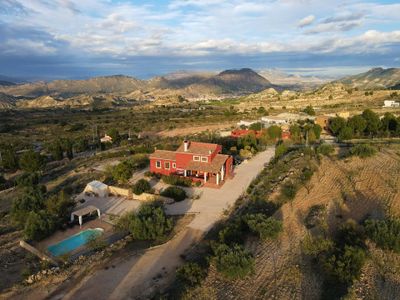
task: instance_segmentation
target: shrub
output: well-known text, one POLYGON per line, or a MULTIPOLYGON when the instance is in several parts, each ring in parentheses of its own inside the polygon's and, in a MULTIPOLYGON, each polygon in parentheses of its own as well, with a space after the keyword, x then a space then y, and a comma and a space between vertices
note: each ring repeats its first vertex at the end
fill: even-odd
POLYGON ((95 235, 90 237, 86 244, 88 248, 92 250, 93 251, 100 251, 106 248, 107 247, 107 243, 105 239, 100 235, 95 235))
POLYGON ((326 257, 323 263, 323 267, 330 277, 342 283, 351 284, 354 280, 359 278, 361 270, 366 258, 366 253, 362 248, 349 246, 345 246, 343 250, 341 249, 336 251, 330 255, 326 257))
POLYGON ((234 279, 243 278, 254 271, 254 259, 250 252, 246 250, 241 246, 236 244, 232 246, 229 246, 225 244, 218 244, 213 246, 213 250, 214 254, 213 261, 215 264, 217 271, 221 273, 225 277, 229 279, 234 279))
POLYGON ((282 222, 279 221, 271 217, 268 217, 263 214, 260 213, 256 214, 249 214, 244 217, 245 221, 252 232, 257 233, 262 240, 276 239, 282 230, 282 222))
POLYGON ((220 230, 218 234, 219 236, 219 241, 222 243, 230 245, 233 244, 239 244, 243 243, 244 234, 243 229, 242 223, 240 219, 235 219, 235 220, 231 222, 226 225, 220 230))
POLYGON ((40 177, 38 173, 23 173, 16 178, 16 183, 18 187, 27 187, 36 185, 39 183, 40 177))
POLYGON ((280 143, 282 144, 277 145, 275 151, 275 158, 277 159, 281 157, 288 152, 289 149, 288 148, 284 143, 280 143))
POLYGON ((311 116, 315 116, 316 113, 315 112, 314 108, 310 105, 306 107, 303 111, 305 113, 311 116))
POLYGON ((199 285, 204 278, 205 278, 206 274, 205 270, 200 267, 197 263, 189 262, 178 268, 176 272, 177 279, 182 285, 187 286, 193 287, 199 285))
POLYGON ((140 179, 134 184, 132 188, 132 192, 137 195, 141 195, 142 193, 150 191, 151 189, 150 183, 146 180, 144 179, 140 179))
POLYGON ((174 175, 168 175, 170 176, 163 175, 162 178, 163 182, 167 184, 178 186, 190 187, 192 184, 192 182, 190 178, 187 178, 174 175))
POLYGON ((315 205, 311 207, 305 219, 305 222, 306 228, 310 229, 321 224, 323 222, 326 212, 326 207, 323 205, 315 205))
POLYGON ((292 200, 295 198, 297 191, 297 187, 294 183, 290 182, 286 182, 282 187, 282 195, 284 198, 285 199, 292 200))
POLYGON ((136 240, 155 240, 164 238, 167 233, 172 229, 173 224, 172 219, 167 217, 162 207, 157 203, 151 203, 142 205, 137 213, 132 213, 122 216, 118 221, 116 226, 121 230, 128 230, 136 240))
POLYGON ((161 192, 161 195, 167 197, 174 199, 176 201, 183 201, 186 197, 187 196, 185 191, 182 189, 178 187, 174 186, 170 186, 161 192))
POLYGON ((30 150, 28 151, 23 153, 20 158, 19 163, 21 169, 27 172, 36 172, 41 170, 45 164, 44 159, 40 154, 33 151, 34 150, 30 150))
POLYGON ((373 156, 377 151, 374 147, 366 144, 360 144, 353 146, 350 150, 350 154, 358 156, 362 158, 365 158, 373 156))
POLYGON ((392 250, 400 253, 400 219, 376 220, 369 219, 365 223, 365 230, 368 237, 373 241, 380 247, 384 249, 392 250))
POLYGON ((333 241, 320 237, 312 238, 309 234, 302 242, 302 250, 304 254, 309 255, 315 257, 319 256, 322 253, 326 253, 332 250, 334 246, 334 245, 333 241))
POLYGON ((326 156, 330 156, 334 151, 334 147, 332 145, 326 144, 322 144, 317 148, 317 152, 321 154, 326 156))
POLYGON ((38 241, 46 237, 51 233, 52 233, 55 228, 55 224, 54 224, 52 216, 42 209, 41 211, 37 212, 31 211, 28 215, 25 225, 24 230, 24 234, 25 238, 32 240, 38 241))

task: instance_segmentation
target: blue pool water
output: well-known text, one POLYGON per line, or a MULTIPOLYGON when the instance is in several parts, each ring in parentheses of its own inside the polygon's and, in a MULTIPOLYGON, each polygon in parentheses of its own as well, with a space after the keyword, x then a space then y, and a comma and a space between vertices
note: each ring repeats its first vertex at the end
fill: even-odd
POLYGON ((72 251, 82 246, 87 243, 90 239, 90 238, 99 236, 103 233, 103 229, 99 228, 95 228, 97 229, 88 229, 71 236, 68 238, 63 240, 56 244, 52 245, 47 248, 50 253, 55 256, 59 256, 72 251))

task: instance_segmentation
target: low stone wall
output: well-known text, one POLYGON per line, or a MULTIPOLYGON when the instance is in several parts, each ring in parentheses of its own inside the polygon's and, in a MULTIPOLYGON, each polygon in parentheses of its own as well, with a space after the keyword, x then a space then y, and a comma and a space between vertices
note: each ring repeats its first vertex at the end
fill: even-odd
POLYGON ((30 252, 39 257, 40 259, 48 261, 55 265, 58 265, 57 261, 49 256, 45 254, 28 243, 23 240, 20 240, 20 246, 30 252))
POLYGON ((128 189, 121 188, 113 186, 108 186, 109 192, 109 193, 125 197, 130 198, 132 198, 132 191, 128 189))

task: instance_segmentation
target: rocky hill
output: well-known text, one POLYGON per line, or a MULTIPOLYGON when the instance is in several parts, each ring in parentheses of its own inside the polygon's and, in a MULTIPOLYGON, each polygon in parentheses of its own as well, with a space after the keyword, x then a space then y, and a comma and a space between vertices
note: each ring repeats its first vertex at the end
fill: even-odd
POLYGON ((348 76, 338 81, 353 88, 368 89, 386 89, 395 87, 400 85, 400 68, 390 68, 386 69, 380 68, 375 68, 363 73, 352 76, 348 76))
MULTIPOLYGON (((15 97, 22 97, 29 98, 26 103, 19 101, 19 107, 40 108, 67 106, 80 106, 77 97, 91 96, 96 97, 107 97, 112 96, 125 98, 129 100, 139 100, 160 101, 164 103, 166 99, 176 99, 180 95, 188 99, 192 100, 242 95, 258 92, 274 86, 268 80, 250 69, 224 71, 218 74, 208 73, 195 73, 183 72, 172 74, 162 77, 155 77, 149 80, 140 80, 132 77, 120 75, 90 78, 86 80, 58 80, 50 82, 41 82, 29 83, 6 86, 0 86, 0 92, 15 97)), ((92 101, 83 100, 84 105, 91 105, 92 101)))
POLYGON ((15 107, 16 98, 14 97, 0 92, 0 110, 3 109, 11 109, 15 107))

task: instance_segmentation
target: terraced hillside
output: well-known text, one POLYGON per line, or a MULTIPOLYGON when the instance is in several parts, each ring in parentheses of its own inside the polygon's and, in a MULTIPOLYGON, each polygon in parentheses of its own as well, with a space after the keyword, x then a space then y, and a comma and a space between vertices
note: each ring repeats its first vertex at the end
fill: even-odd
MULTIPOLYGON (((212 264, 206 278, 200 287, 190 291, 184 298, 203 299, 207 295, 211 299, 328 299, 323 295, 325 287, 323 280, 324 276, 316 267, 316 263, 302 252, 302 243, 306 237, 314 233, 315 229, 307 229, 305 220, 312 206, 326 207, 324 222, 327 236, 331 236, 338 230, 339 226, 349 220, 360 222, 369 216, 375 218, 394 216, 400 216, 400 147, 382 149, 376 156, 367 159, 353 158, 342 159, 332 158, 323 158, 318 168, 309 182, 300 189, 292 202, 284 204, 273 216, 283 221, 283 232, 277 240, 264 242, 254 238, 247 238, 245 246, 255 257, 255 271, 245 279, 229 281, 225 280, 212 264)), ((367 242, 369 256, 361 271, 360 279, 355 281, 348 291, 348 299, 400 299, 400 274, 395 270, 400 270, 400 255, 393 252, 377 249, 372 242, 367 242)), ((276 202, 280 201, 280 189, 276 187, 267 199, 276 202)), ((297 174, 293 167, 282 178, 282 184, 297 174)), ((292 165, 298 163, 293 160, 292 165)))

